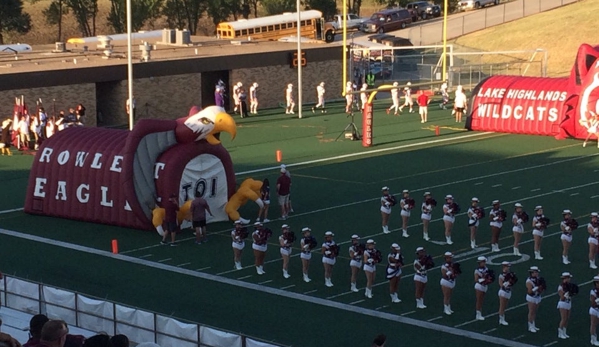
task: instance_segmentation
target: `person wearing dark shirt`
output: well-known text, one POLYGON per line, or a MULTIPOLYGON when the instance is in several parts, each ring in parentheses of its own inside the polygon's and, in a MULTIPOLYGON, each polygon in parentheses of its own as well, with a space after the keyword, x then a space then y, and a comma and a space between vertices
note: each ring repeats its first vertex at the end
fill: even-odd
POLYGON ((288 215, 287 207, 289 203, 289 196, 291 184, 291 178, 286 175, 286 169, 282 167, 280 171, 281 173, 277 181, 277 186, 278 202, 281 207, 281 211, 282 219, 285 220, 288 215))
POLYGON ((50 320, 44 324, 41 333, 40 342, 39 347, 64 347, 66 340, 67 335, 69 331, 67 326, 65 322, 61 320, 50 320))
POLYGON ((200 244, 203 242, 207 242, 206 227, 206 212, 208 212, 212 217, 213 215, 207 202, 197 191, 195 197, 191 204, 192 223, 195 230, 196 239, 195 243, 200 244))
POLYGON ((178 227, 177 222, 177 213, 179 210, 178 199, 176 194, 172 194, 166 203, 164 207, 165 211, 165 215, 164 222, 166 223, 166 227, 161 244, 164 245, 168 245, 167 239, 170 233, 171 240, 170 246, 176 246, 175 240, 178 227))
POLYGON ((262 186, 260 189, 260 197, 263 202, 263 207, 261 207, 259 211, 257 220, 256 221, 258 222, 263 221, 261 222, 266 223, 270 221, 267 217, 268 215, 268 211, 270 203, 270 193, 269 180, 264 178, 262 186))
POLYGON ((239 93, 240 112, 241 118, 244 118, 249 117, 247 101, 247 94, 245 90, 246 89, 241 89, 239 93))

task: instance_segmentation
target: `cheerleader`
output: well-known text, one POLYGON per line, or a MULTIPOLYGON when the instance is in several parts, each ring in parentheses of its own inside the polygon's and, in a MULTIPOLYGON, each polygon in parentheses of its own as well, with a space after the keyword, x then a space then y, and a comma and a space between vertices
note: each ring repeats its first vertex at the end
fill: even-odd
POLYGON ((262 185, 260 189, 260 198, 264 204, 260 207, 257 220, 255 221, 259 222, 262 220, 263 223, 267 223, 271 221, 267 218, 270 202, 270 190, 269 181, 266 177, 263 181, 262 185))
POLYGON ((537 266, 532 266, 529 270, 529 276, 526 281, 526 285, 527 291, 526 300, 528 304, 528 331, 532 333, 536 333, 539 329, 536 327, 535 323, 538 307, 541 301, 541 293, 546 289, 542 286, 540 286, 539 275, 540 270, 537 266))
POLYGON ((489 214, 492 237, 491 240, 492 252, 499 252, 500 250, 498 243, 503 221, 504 220, 503 215, 504 212, 501 207, 499 200, 494 200, 492 203, 492 208, 489 214))
POLYGON ((599 346, 599 341, 597 340, 596 329, 597 325, 599 322, 599 276, 595 276, 593 279, 593 287, 590 292, 590 309, 589 307, 590 323, 591 345, 595 346, 599 346))
POLYGON ((595 212, 591 212, 591 220, 587 226, 587 230, 589 234, 588 242, 589 246, 589 267, 592 269, 598 269, 595 263, 595 259, 597 254, 597 249, 599 245, 599 214, 595 212))
POLYGON ((399 88, 396 88, 399 86, 398 82, 394 82, 393 85, 394 88, 390 90, 392 100, 392 104, 386 111, 387 114, 390 114, 391 110, 394 109, 394 115, 398 115, 400 101, 399 100, 399 88))
POLYGON ((562 232, 562 234, 560 238, 562 242, 563 249, 562 254, 562 261, 564 265, 570 264, 568 257, 569 249, 571 245, 572 241, 572 228, 568 225, 570 218, 571 220, 572 212, 567 209, 562 211, 563 219, 560 224, 560 228, 562 232))
POLYGON ((362 86, 361 90, 360 88, 361 94, 360 92, 361 106, 361 110, 364 110, 366 103, 367 105, 368 99, 368 94, 366 91, 368 88, 368 84, 366 83, 365 82, 362 86))
POLYGON ((454 270, 453 259, 453 255, 451 252, 447 252, 444 254, 445 262, 441 267, 441 278, 440 283, 443 295, 444 312, 446 315, 450 315, 454 312, 451 309, 451 300, 453 289, 455 286, 455 279, 459 273, 454 270))
POLYGON ((571 296, 574 294, 569 291, 570 287, 569 283, 570 283, 572 275, 568 272, 563 272, 561 276, 562 281, 558 288, 558 292, 559 300, 557 305, 558 311, 559 309, 561 319, 558 328, 558 338, 563 339, 569 338, 566 332, 569 318, 571 311, 571 296))
POLYGON ((591 118, 588 120, 581 121, 582 125, 587 128, 587 136, 584 142, 583 143, 583 147, 586 147, 586 145, 591 136, 595 136, 597 138, 598 142, 598 149, 599 147, 599 122, 598 115, 591 111, 590 110, 591 118))
POLYGON ((334 235, 330 230, 325 233, 325 240, 321 248, 322 258, 322 262, 324 267, 324 271, 325 285, 328 287, 332 287, 333 285, 331 278, 332 274, 332 270, 335 263, 337 255, 338 255, 337 248, 338 247, 333 239, 334 235))
POLYGON ((293 110, 295 106, 293 91, 293 84, 289 83, 286 89, 285 88, 286 108, 286 114, 294 114, 293 110))
POLYGON ((508 326, 509 325, 505 318, 505 312, 512 294, 512 287, 516 280, 516 277, 514 273, 510 271, 511 263, 506 261, 502 262, 502 273, 498 276, 499 292, 498 290, 499 304, 499 313, 498 311, 500 325, 508 326))
POLYGON ((351 238, 351 245, 349 248, 350 265, 351 273, 350 290, 353 292, 358 292, 357 285, 357 276, 359 271, 362 266, 362 262, 364 250, 363 245, 359 243, 360 238, 357 234, 353 234, 351 238))
POLYGON ((489 283, 487 279, 487 275, 489 274, 489 270, 486 266, 487 258, 483 256, 477 258, 478 263, 478 267, 474 270, 475 289, 476 297, 476 320, 485 320, 482 314, 482 308, 484 300, 485 295, 487 291, 489 283))
POLYGON ((470 244, 472 249, 476 249, 476 236, 479 224, 480 215, 478 203, 479 203, 479 198, 473 197, 471 201, 471 205, 467 212, 468 218, 468 224, 470 231, 470 244))
POLYGON ((409 218, 411 214, 411 211, 414 207, 413 199, 410 198, 409 194, 409 190, 402 190, 402 198, 400 201, 401 212, 402 222, 402 236, 406 238, 409 237, 407 230, 409 218))
POLYGON ((544 232, 547 227, 546 219, 543 213, 543 209, 541 205, 535 206, 535 215, 532 220, 534 247, 535 260, 543 260, 543 257, 541 255, 541 245, 544 234, 544 232))
POLYGON ((380 208, 381 212, 383 233, 387 234, 391 233, 388 227, 388 222, 392 207, 395 203, 395 199, 389 192, 389 187, 386 186, 382 188, 381 206, 380 208))
POLYGON ((247 236, 247 229, 242 226, 242 222, 238 219, 234 224, 234 228, 231 232, 232 243, 232 247, 234 254, 234 266, 236 270, 242 270, 241 261, 242 252, 245 246, 245 239, 247 236))
POLYGON ((421 207, 421 218, 423 226, 423 240, 429 241, 430 239, 428 235, 428 229, 432 216, 432 210, 436 205, 436 201, 432 197, 431 192, 424 192, 424 200, 421 207))
POLYGON ((312 254, 311 251, 316 244, 316 241, 312 235, 311 237, 311 229, 305 226, 302 230, 302 238, 300 242, 301 249, 300 258, 302 262, 302 266, 303 280, 307 283, 311 281, 308 275, 309 267, 312 254))
POLYGON ((513 227, 512 229, 514 237, 513 254, 516 256, 521 256, 521 253, 519 251, 519 243, 521 239, 522 235, 524 231, 524 224, 527 220, 528 216, 526 214, 523 210, 522 204, 516 202, 515 206, 515 210, 512 219, 513 227))
POLYGON ((399 112, 401 113, 404 107, 409 106, 409 111, 410 113, 414 113, 413 108, 413 103, 411 86, 411 82, 407 82, 406 86, 403 91, 404 95, 405 102, 404 103, 400 108, 399 106, 399 112))
POLYGON ((424 293, 427 281, 427 254, 423 247, 418 247, 416 251, 416 259, 413 264, 414 269, 415 297, 418 309, 425 309, 426 307, 423 300, 424 293))
POLYGON ((445 235, 447 244, 451 245, 453 243, 451 239, 451 234, 452 230, 455 220, 455 215, 458 211, 454 211, 453 204, 454 200, 452 195, 446 195, 445 199, 446 203, 443 206, 443 210, 444 214, 443 219, 445 227, 445 235))
POLYGON ((258 222, 254 222, 254 231, 252 234, 253 242, 252 246, 254 254, 255 260, 255 264, 256 270, 258 275, 262 275, 266 273, 263 269, 264 261, 267 249, 267 241, 270 236, 268 230, 263 227, 262 223, 258 222))
POLYGON ((380 253, 375 247, 376 243, 373 239, 369 239, 366 244, 366 249, 363 254, 364 266, 364 270, 366 275, 367 281, 365 292, 365 296, 368 298, 372 298, 372 286, 375 280, 376 274, 376 264, 380 262, 380 253))
POLYGON ((279 237, 280 252, 283 260, 283 277, 287 279, 291 277, 288 273, 288 266, 289 260, 292 250, 292 245, 295 240, 295 237, 291 231, 289 226, 285 223, 282 227, 282 233, 279 237))
POLYGON ((347 114, 348 114, 352 113, 353 99, 353 85, 351 81, 347 81, 345 89, 346 108, 345 110, 347 114))
POLYGON ((402 273, 402 267, 404 264, 400 246, 396 243, 391 244, 391 253, 387 256, 388 264, 386 270, 386 276, 389 281, 390 287, 389 287, 392 303, 398 303, 402 301, 398 297, 398 288, 402 273))

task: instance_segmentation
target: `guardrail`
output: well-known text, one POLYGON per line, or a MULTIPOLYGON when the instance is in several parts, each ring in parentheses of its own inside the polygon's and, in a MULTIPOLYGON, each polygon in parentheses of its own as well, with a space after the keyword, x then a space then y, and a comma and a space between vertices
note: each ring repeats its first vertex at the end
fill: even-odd
POLYGON ((131 341, 140 342, 154 342, 164 347, 290 347, 241 334, 193 322, 187 321, 132 307, 32 281, 5 275, 0 282, 0 301, 1 305, 15 310, 32 314, 44 313, 51 319, 62 319, 69 325, 96 332, 103 332, 110 335, 121 334, 127 335, 131 341))

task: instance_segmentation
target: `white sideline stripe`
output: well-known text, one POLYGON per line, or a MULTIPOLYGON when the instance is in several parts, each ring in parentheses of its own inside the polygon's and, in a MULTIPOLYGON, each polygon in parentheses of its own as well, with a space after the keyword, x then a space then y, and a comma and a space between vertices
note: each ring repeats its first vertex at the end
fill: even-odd
POLYGON ((432 318, 426 321, 428 322, 432 322, 443 318, 443 316, 437 316, 439 317, 432 318))
MULTIPOLYGON (((447 142, 451 141, 476 137, 484 135, 499 135, 491 132, 483 132, 481 133, 477 133, 447 138, 402 145, 393 147, 348 154, 325 158, 290 164, 286 165, 288 167, 306 165, 330 161, 342 159, 379 153, 414 147, 447 142)), ((275 167, 270 167, 252 170, 236 173, 235 176, 275 170, 280 168, 280 165, 275 167)), ((494 138, 499 136, 490 136, 494 138)), ((498 134, 502 136, 506 134, 498 134)))
POLYGON ((491 186, 494 188, 502 186, 502 184, 497 184, 495 185, 491 186))
POLYGON ((486 334, 497 330, 497 328, 494 328, 483 332, 483 334, 486 334))
POLYGON ((25 209, 22 207, 20 208, 18 208, 6 210, 0 211, 0 214, 4 214, 14 212, 21 211, 25 209))
POLYGON ((172 260, 172 258, 165 258, 167 259, 158 260, 159 264, 160 263, 166 262, 172 260))
POLYGON ((401 316, 404 316, 412 314, 416 312, 417 311, 411 311, 401 314, 401 316))
POLYGON ((543 345, 543 347, 548 347, 558 343, 558 341, 555 341, 551 342, 547 344, 543 345))
POLYGON ((241 280, 252 277, 252 275, 247 275, 249 276, 244 276, 237 279, 240 280, 241 280))
POLYGON ((186 262, 188 263, 185 263, 177 265, 177 267, 183 267, 191 264, 191 262, 186 262))
POLYGON ((146 258, 153 256, 153 254, 145 254, 147 255, 143 255, 138 258, 143 258, 141 259, 146 258))
POLYGON ((267 280, 265 281, 257 283, 260 284, 260 285, 272 282, 274 280, 267 280))
POLYGON ((517 187, 513 187, 512 190, 516 190, 521 188, 521 186, 515 186, 517 187))
POLYGON ((313 293, 318 291, 316 288, 315 290, 311 290, 306 292, 304 292, 304 295, 313 293))
POLYGON ((291 288, 297 286, 295 285, 287 285, 289 286, 282 287, 279 289, 283 290, 291 288))
POLYGON ((350 302, 349 305, 353 305, 364 302, 366 300, 364 299, 360 300, 359 300, 352 302, 350 302))

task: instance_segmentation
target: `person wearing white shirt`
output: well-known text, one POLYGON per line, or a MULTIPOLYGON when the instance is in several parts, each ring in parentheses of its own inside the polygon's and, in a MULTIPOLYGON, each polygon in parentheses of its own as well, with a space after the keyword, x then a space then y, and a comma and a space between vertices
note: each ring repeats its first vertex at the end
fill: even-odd
POLYGON ((294 114, 293 110, 295 106, 294 98, 293 93, 293 84, 289 83, 291 84, 288 84, 286 90, 285 89, 286 105, 286 114, 294 114))
POLYGON ((460 84, 456 90, 454 102, 454 107, 453 111, 455 112, 456 122, 461 122, 463 113, 467 110, 467 98, 464 92, 463 93, 463 88, 460 84))
POLYGON ((318 102, 313 108, 312 106, 312 113, 315 113, 315 109, 320 108, 321 108, 321 113, 326 113, 325 106, 325 101, 324 96, 326 91, 325 88, 325 82, 321 82, 316 88, 317 92, 317 96, 318 102))
MULTIPOLYGON (((398 115, 399 109, 399 89, 397 88, 393 88, 395 89, 391 89, 391 91, 392 105, 386 110, 387 114, 390 114, 391 110, 394 109, 394 115, 398 115)), ((393 86, 394 87, 398 87, 399 83, 394 81, 393 86)))
POLYGON ((448 85, 446 80, 441 86, 440 89, 442 97, 442 102, 439 106, 443 109, 447 109, 447 105, 449 101, 449 98, 448 85))
POLYGON ((257 82, 254 82, 250 88, 249 90, 250 96, 250 113, 253 114, 257 114, 257 108, 259 104, 258 99, 257 92, 258 86, 259 86, 257 82))

